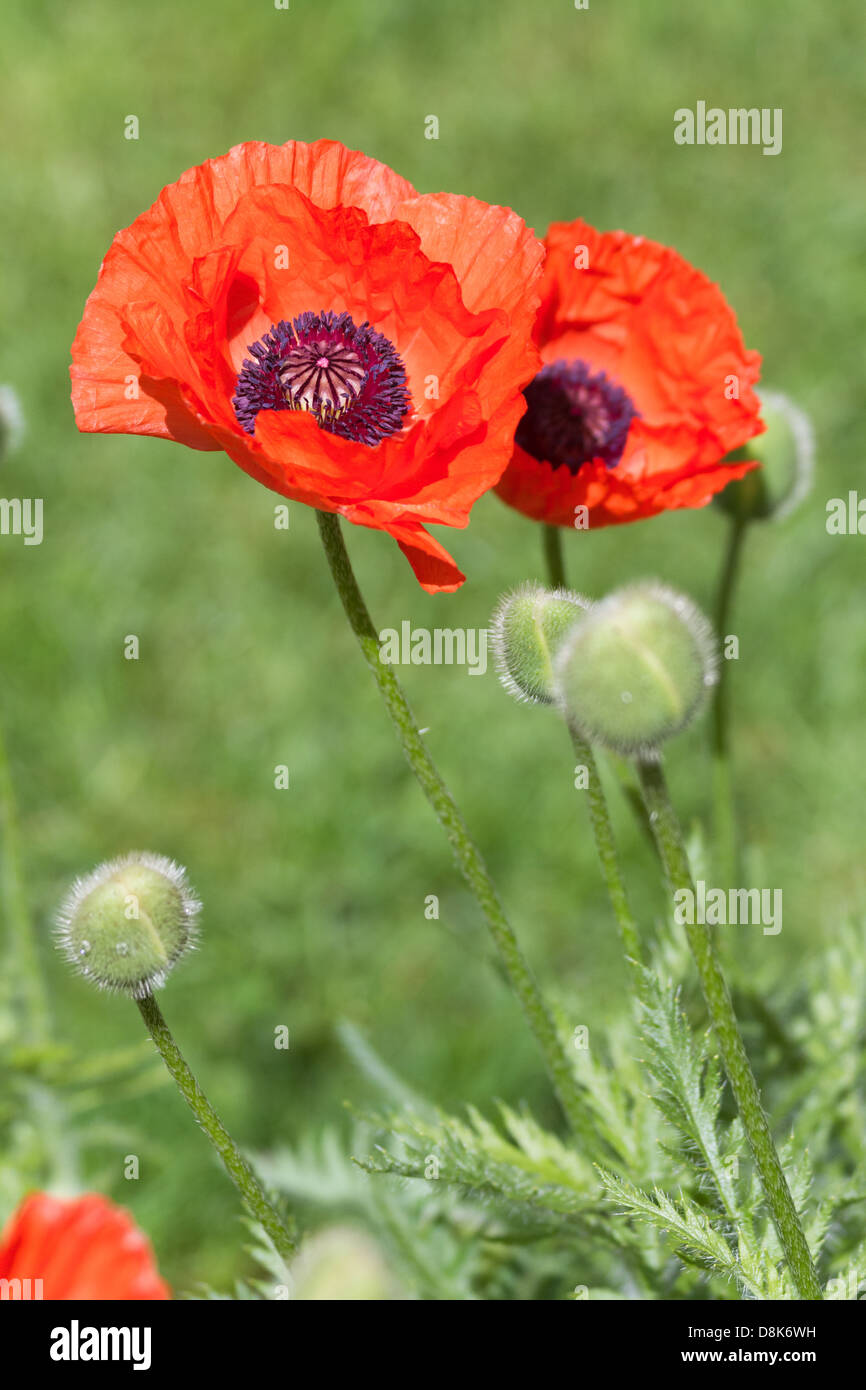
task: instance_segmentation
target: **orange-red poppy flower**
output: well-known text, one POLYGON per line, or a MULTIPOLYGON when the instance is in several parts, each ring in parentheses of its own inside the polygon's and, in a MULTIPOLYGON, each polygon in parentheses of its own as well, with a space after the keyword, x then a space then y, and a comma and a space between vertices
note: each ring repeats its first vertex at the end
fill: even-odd
POLYGON ((534 331, 545 366, 525 390, 529 408, 517 427, 513 460, 496 490, 505 501, 532 517, 550 524, 593 527, 636 520, 670 509, 700 506, 756 463, 721 464, 725 455, 764 430, 753 385, 759 377, 760 356, 745 349, 734 314, 718 287, 669 248, 622 232, 600 233, 581 220, 552 225, 547 236, 541 305, 534 331))
POLYGON ((39 1192, 29 1195, 17 1208, 0 1239, 0 1279, 21 1283, 4 1285, 8 1296, 66 1300, 164 1300, 170 1298, 170 1290, 158 1274, 149 1243, 126 1212, 98 1194, 91 1194, 73 1199, 61 1199, 39 1192))
POLYGON ((388 532, 400 543, 424 589, 455 590, 464 579, 446 550, 423 529, 427 523, 465 527, 472 504, 498 481, 510 457, 515 428, 525 406, 522 390, 540 365, 532 337, 543 249, 514 211, 446 193, 421 195, 388 167, 333 141, 245 144, 186 173, 111 243, 73 345, 72 395, 77 423, 82 431, 149 434, 204 450, 224 450, 243 470, 281 495, 388 532))

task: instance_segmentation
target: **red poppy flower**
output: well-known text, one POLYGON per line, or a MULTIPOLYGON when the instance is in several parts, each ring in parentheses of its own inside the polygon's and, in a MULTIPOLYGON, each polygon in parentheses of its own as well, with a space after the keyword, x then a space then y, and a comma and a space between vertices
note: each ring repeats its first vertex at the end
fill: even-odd
POLYGON ((0 1279, 22 1281, 22 1289, 11 1296, 41 1298, 48 1300, 164 1300, 171 1297, 168 1287, 159 1276, 149 1243, 126 1212, 99 1195, 92 1194, 73 1199, 62 1199, 36 1192, 23 1200, 0 1238, 0 1279))
POLYGON ((496 491, 505 501, 532 517, 551 524, 594 527, 637 520, 669 509, 702 506, 731 481, 756 466, 756 462, 720 463, 727 453, 763 431, 759 401, 752 388, 759 375, 760 356, 745 349, 734 315, 718 288, 671 249, 622 232, 600 233, 580 220, 552 225, 547 237, 541 304, 535 330, 544 366, 525 391, 529 409, 518 425, 513 459, 496 491))
POLYGON ((388 532, 400 543, 424 589, 455 590, 464 579, 445 549, 423 529, 427 522, 464 527, 474 501, 497 482, 509 460, 516 425, 526 406, 521 391, 540 365, 531 337, 543 249, 516 213, 462 196, 419 194, 388 167, 329 140, 308 145, 248 143, 187 172, 111 244, 73 344, 72 396, 78 427, 84 431, 149 434, 204 450, 223 449, 243 470, 281 495, 388 532))

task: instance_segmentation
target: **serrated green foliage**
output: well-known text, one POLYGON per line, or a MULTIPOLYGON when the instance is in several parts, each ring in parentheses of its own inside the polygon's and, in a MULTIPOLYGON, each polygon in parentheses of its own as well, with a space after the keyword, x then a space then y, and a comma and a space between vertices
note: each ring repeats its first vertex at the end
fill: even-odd
POLYGON ((718 1126, 722 1092, 721 1072, 717 1058, 712 1053, 710 1035, 696 1037, 681 1007, 679 992, 650 971, 643 971, 640 1018, 645 1067, 654 1084, 653 1101, 675 1133, 678 1142, 672 1151, 676 1157, 687 1161, 699 1177, 700 1184, 731 1222, 737 1219, 737 1202, 732 1171, 738 1162, 742 1145, 735 1146, 730 1135, 724 1150, 719 1140, 718 1126))
POLYGON ((324 1218, 351 1216, 359 1220, 378 1237, 401 1280, 419 1298, 437 1300, 477 1299, 485 1251, 479 1241, 491 1223, 486 1214, 464 1205, 444 1184, 431 1193, 428 1183, 380 1183, 372 1180, 352 1158, 353 1147, 362 1150, 371 1143, 369 1134, 360 1127, 350 1144, 329 1130, 318 1140, 306 1139, 297 1150, 282 1149, 256 1157, 256 1164, 265 1182, 306 1212, 310 1231, 324 1218))
MULTIPOLYGON (((426 1189, 452 1185, 465 1201, 500 1214, 504 1222, 547 1231, 552 1220, 565 1220, 579 1237, 607 1247, 619 1271, 620 1286, 639 1296, 787 1299, 795 1295, 738 1120, 723 1119, 724 1091, 710 1033, 683 1006, 680 988, 666 981, 659 966, 643 975, 636 1028, 615 1024, 602 1044, 576 1048, 573 1063, 592 1120, 593 1144, 572 1143, 546 1132, 532 1117, 500 1105, 498 1125, 471 1108, 464 1119, 410 1106, 375 1121, 386 1139, 360 1163, 370 1175, 425 1182, 426 1189), (598 1157, 606 1216, 587 1165, 598 1157)), ((858 1199, 848 1188, 846 1198, 812 1190, 812 1157, 791 1138, 780 1152, 814 1252, 820 1254, 830 1221, 838 1230, 840 1205, 849 1213, 858 1199)), ((564 1261, 562 1297, 587 1297, 590 1282, 575 1280, 575 1263, 564 1261)), ((838 1241, 837 1265, 851 1249, 851 1238, 838 1241)))
POLYGON ((791 1115, 799 1142, 845 1154, 856 1163, 863 1160, 863 1136, 866 1131, 866 931, 843 926, 830 946, 784 1000, 792 1019, 790 1035, 798 1050, 799 1065, 793 1077, 786 1078, 780 1100, 791 1115))
POLYGON ((588 1048, 574 1050, 573 1067, 583 1089, 586 1107, 593 1119, 596 1142, 588 1147, 588 1154, 595 1162, 614 1163, 629 1172, 642 1171, 653 1161, 652 1156, 658 1130, 652 1120, 652 1110, 640 1085, 639 1071, 634 1062, 634 1038, 624 1033, 620 1024, 607 1034, 604 1053, 592 1042, 588 1048))
POLYGON ((709 1216, 681 1191, 676 1198, 671 1198, 658 1187, 647 1193, 603 1170, 600 1175, 607 1194, 623 1215, 632 1216, 653 1226, 669 1238, 678 1255, 687 1262, 695 1262, 728 1276, 735 1274, 737 1263, 735 1255, 709 1216))
POLYGON ((825 1287, 825 1297, 834 1301, 866 1301, 866 1240, 863 1240, 856 1248, 849 1252, 846 1259, 835 1268, 825 1287))
POLYGON ((392 1150, 379 1145, 374 1157, 358 1160, 367 1173, 388 1173, 456 1186, 468 1195, 497 1200, 528 1216, 579 1216, 597 1204, 598 1184, 591 1165, 554 1135, 545 1131, 527 1114, 520 1115, 501 1105, 502 1131, 473 1109, 468 1110, 468 1121, 438 1113, 433 1120, 411 1113, 396 1113, 373 1122, 375 1127, 388 1133, 395 1142, 392 1150))
MULTIPOLYGON (((689 966, 664 932, 650 970, 643 972, 638 1007, 590 1037, 569 1037, 566 1021, 580 1015, 572 1002, 560 999, 559 1020, 583 1099, 587 1127, 577 1139, 547 1130, 529 1111, 500 1103, 493 1112, 444 1113, 417 1095, 351 1024, 341 1027, 341 1040, 367 1083, 386 1100, 384 1113, 256 1158, 265 1181, 299 1208, 312 1241, 342 1220, 369 1232, 393 1276, 393 1296, 430 1300, 666 1298, 787 1300, 795 1296, 741 1129, 731 1110, 693 980, 670 971, 689 966)), ((766 982, 756 973, 738 992, 764 1096, 780 1138, 780 1155, 829 1299, 866 1298, 866 1167, 861 1156, 866 1122, 866 937, 847 928, 768 1004, 766 982)), ((106 1095, 127 1100, 165 1083, 144 1043, 116 1054, 78 1057, 56 1044, 20 1046, 0 1015, 0 1141, 0 1205, 8 1212, 25 1187, 59 1181, 74 1189, 84 1154, 89 1181, 109 1191, 116 1175, 99 1172, 85 1152, 131 1147, 129 1129, 98 1113, 106 1095)), ((252 1266, 227 1293, 200 1286, 185 1297, 248 1301, 292 1297, 292 1276, 259 1233, 247 1256, 252 1266)))

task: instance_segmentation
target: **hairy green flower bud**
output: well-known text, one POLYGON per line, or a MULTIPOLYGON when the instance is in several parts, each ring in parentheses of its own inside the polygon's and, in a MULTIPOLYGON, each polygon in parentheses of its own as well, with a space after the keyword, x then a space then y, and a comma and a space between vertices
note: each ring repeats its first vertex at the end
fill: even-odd
POLYGON ((554 702, 553 660, 566 635, 589 606, 588 600, 565 589, 547 590, 542 585, 529 582, 502 598, 491 620, 492 644, 498 673, 503 686, 518 700, 549 704, 554 702))
POLYGON ((383 1251, 369 1234, 360 1228, 346 1225, 333 1225, 319 1230, 307 1237, 299 1255, 292 1263, 293 1298, 297 1301, 385 1301, 402 1299, 405 1293, 387 1264, 383 1251))
POLYGON ((173 965, 195 944, 200 904, 189 887, 185 870, 166 857, 146 853, 132 853, 104 864, 75 882, 58 912, 56 935, 58 947, 77 971, 103 989, 124 992, 140 1000, 162 986, 173 965))
POLYGON ((690 599, 656 582, 645 582, 622 588, 597 604, 574 627, 560 649, 554 667, 558 699, 565 716, 588 741, 598 743, 624 755, 652 756, 660 743, 683 729, 696 716, 717 676, 716 644, 709 624, 690 599))
POLYGON ((730 455, 729 459, 757 459, 763 466, 732 482, 714 498, 715 505, 730 515, 746 520, 779 520, 795 509, 811 489, 814 471, 815 440, 809 417, 786 396, 780 393, 761 391, 761 411, 768 429, 764 433, 730 455))

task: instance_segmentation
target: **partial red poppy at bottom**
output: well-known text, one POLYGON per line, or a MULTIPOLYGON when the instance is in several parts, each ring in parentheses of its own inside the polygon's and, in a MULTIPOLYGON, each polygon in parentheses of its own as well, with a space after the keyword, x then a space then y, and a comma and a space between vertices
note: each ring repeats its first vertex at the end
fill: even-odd
POLYGON ((171 1297, 169 1288, 158 1274, 151 1246, 127 1212, 96 1193, 66 1200, 39 1191, 26 1197, 11 1218, 0 1238, 0 1277, 15 1289, 14 1297, 28 1296, 48 1300, 165 1300, 171 1297))

